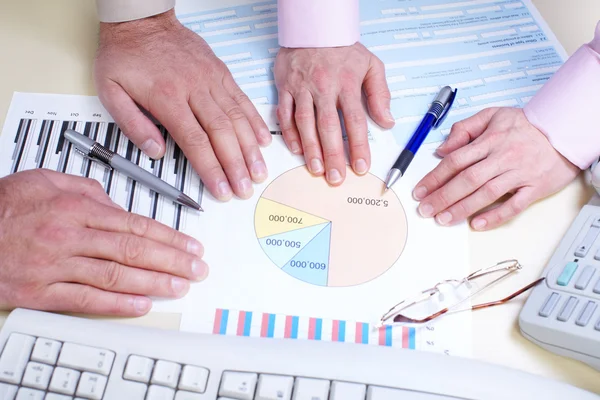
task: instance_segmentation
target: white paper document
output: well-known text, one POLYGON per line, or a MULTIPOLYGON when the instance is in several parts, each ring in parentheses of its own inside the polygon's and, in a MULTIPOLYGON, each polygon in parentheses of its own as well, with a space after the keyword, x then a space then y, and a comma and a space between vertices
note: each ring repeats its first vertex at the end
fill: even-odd
MULTIPOLYGON (((0 139, 0 176, 32 168, 47 168, 98 180, 113 200, 126 209, 154 219, 197 238, 204 244, 211 273, 204 282, 193 284, 190 292, 183 300, 155 302, 153 311, 183 312, 182 330, 208 333, 344 341, 446 352, 468 356, 470 349, 470 314, 454 315, 423 329, 399 327, 375 329, 373 324, 395 303, 444 279, 465 277, 468 272, 467 231, 464 224, 449 228, 439 228, 434 221, 420 218, 410 193, 418 179, 436 165, 435 146, 427 145, 421 149, 404 178, 392 190, 383 194, 383 180, 400 150, 390 133, 369 126, 377 146, 372 147, 373 166, 369 174, 360 178, 349 170, 344 184, 336 188, 329 187, 323 177, 312 177, 305 168, 303 158, 291 154, 277 133, 270 147, 262 149, 271 176, 266 182, 255 186, 255 195, 250 199, 220 203, 203 189, 198 177, 176 145, 163 130, 168 143, 166 156, 161 160, 151 161, 130 143, 95 97, 16 93, 14 97, 0 139), (177 205, 132 181, 122 174, 85 159, 62 136, 67 128, 76 129, 182 190, 200 203, 205 211, 196 212, 177 205)), ((271 114, 264 114, 270 129, 278 128, 271 114)))
MULTIPOLYGON (((439 141, 448 133, 452 124, 484 108, 496 106, 523 106, 563 62, 566 54, 538 12, 529 0, 518 1, 512 0, 415 0, 409 1, 387 0, 360 0, 361 34, 360 41, 385 63, 387 80, 392 96, 391 109, 397 124, 393 131, 398 144, 404 145, 427 109, 428 103, 443 86, 448 85, 458 89, 457 102, 441 127, 428 136, 427 142, 439 141)), ((273 67, 278 50, 277 1, 216 1, 178 0, 175 12, 183 24, 203 37, 231 71, 237 82, 256 104, 277 104, 277 94, 274 82, 273 67)))
POLYGON ((152 161, 130 143, 96 97, 26 94, 16 93, 0 138, 0 176, 32 168, 47 168, 98 180, 112 199, 127 210, 152 218, 201 240, 210 272, 206 281, 194 284, 184 300, 155 300, 153 311, 183 312, 181 330, 229 335, 349 342, 427 350, 467 356, 471 355, 471 316, 468 312, 449 315, 423 328, 393 327, 375 328, 378 318, 398 301, 447 279, 459 279, 470 273, 466 223, 446 228, 419 216, 411 193, 416 183, 439 162, 434 151, 453 123, 489 106, 523 106, 564 61, 565 53, 529 1, 495 0, 465 0, 361 1, 361 41, 385 63, 397 127, 387 132, 369 123, 373 167, 366 176, 357 177, 349 168, 346 181, 339 187, 329 187, 323 178, 313 177, 306 171, 303 158, 291 154, 284 145, 273 110, 277 100, 272 69, 277 53, 277 2, 178 0, 176 11, 180 20, 207 40, 217 55, 227 64, 238 84, 255 103, 274 135, 273 143, 262 151, 269 170, 269 179, 256 186, 253 198, 220 203, 207 192, 181 150, 162 127, 168 150, 161 160, 152 161), (120 174, 83 158, 62 137, 67 128, 76 129, 177 187, 202 205, 203 213, 181 207, 120 174), (390 191, 383 193, 384 178, 440 88, 446 84, 458 88, 458 97, 442 128, 432 131, 403 178, 390 191))

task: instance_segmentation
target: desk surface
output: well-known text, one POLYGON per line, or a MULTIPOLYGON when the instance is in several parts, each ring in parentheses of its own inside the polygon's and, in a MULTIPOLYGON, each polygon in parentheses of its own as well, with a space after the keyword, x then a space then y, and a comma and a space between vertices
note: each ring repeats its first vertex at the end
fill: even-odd
MULTIPOLYGON (((97 40, 97 22, 93 0, 14 0, 3 2, 0 18, 0 48, 3 52, 0 67, 0 127, 3 123, 13 91, 95 95, 91 72, 97 40)), ((579 209, 587 202, 592 193, 580 178, 561 192, 534 205, 511 223, 490 232, 470 233, 471 268, 475 269, 509 258, 518 258, 525 267, 513 285, 526 284, 537 277, 579 209)), ((532 344, 520 335, 517 324, 517 316, 524 302, 524 297, 503 306, 474 313, 474 358, 519 369, 564 381, 600 394, 600 373, 581 363, 551 354, 532 344)), ((532 0, 570 55, 580 46, 592 38, 595 25, 600 16, 600 3, 596 0, 532 0)), ((153 313, 145 317, 120 322, 171 329, 178 329, 179 315, 153 313)), ((0 325, 7 314, 0 312, 0 325)))

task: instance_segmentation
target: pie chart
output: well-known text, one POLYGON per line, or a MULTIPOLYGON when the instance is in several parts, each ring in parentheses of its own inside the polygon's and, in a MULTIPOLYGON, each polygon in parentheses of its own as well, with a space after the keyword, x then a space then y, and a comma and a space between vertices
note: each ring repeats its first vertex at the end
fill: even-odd
POLYGON ((355 286, 366 283, 382 275, 396 263, 404 249, 407 237, 407 220, 405 211, 399 199, 392 190, 383 193, 384 182, 370 173, 359 177, 348 167, 345 182, 337 187, 329 186, 323 177, 313 177, 303 165, 284 173, 269 184, 257 202, 254 219, 255 230, 258 241, 264 252, 275 265, 288 275, 312 285, 335 287, 355 286))

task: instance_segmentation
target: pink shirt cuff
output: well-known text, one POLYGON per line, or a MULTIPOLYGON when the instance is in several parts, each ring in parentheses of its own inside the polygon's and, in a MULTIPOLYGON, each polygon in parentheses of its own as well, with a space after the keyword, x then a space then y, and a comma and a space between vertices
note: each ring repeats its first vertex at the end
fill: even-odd
POLYGON ((553 147, 566 158, 581 169, 587 169, 600 155, 600 125, 598 121, 600 86, 600 22, 596 28, 596 34, 594 40, 578 49, 539 91, 535 95, 524 108, 525 115, 533 125, 546 135, 553 147))
POLYGON ((360 37, 359 0, 278 0, 278 9, 279 43, 280 47, 297 48, 334 47, 349 46, 358 42, 360 37))

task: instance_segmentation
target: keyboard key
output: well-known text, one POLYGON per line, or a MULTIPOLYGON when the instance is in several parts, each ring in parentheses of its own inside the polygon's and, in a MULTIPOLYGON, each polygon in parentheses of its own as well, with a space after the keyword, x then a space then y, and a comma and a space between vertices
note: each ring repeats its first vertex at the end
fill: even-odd
POLYGON ((553 311, 560 297, 559 293, 553 292, 546 300, 539 312, 540 317, 548 317, 553 311))
POLYGON ((115 355, 113 351, 70 343, 64 343, 60 356, 58 360, 58 365, 61 366, 89 372, 98 373, 104 375, 108 375, 110 371, 115 355))
POLYGON ((401 390, 397 389, 369 386, 367 392, 367 400, 398 400, 402 399, 419 400, 446 400, 449 398, 444 395, 438 395, 430 393, 418 392, 401 390))
POLYGON ((33 389, 25 388, 21 387, 18 392, 16 399, 17 400, 44 400, 45 394, 45 393, 46 392, 33 389))
POLYGON ((567 286, 578 267, 578 264, 575 262, 569 262, 564 267, 562 272, 559 276, 557 280, 557 284, 561 286, 567 286))
POLYGON ((594 328, 599 331, 600 331, 600 319, 599 319, 596 324, 594 328))
POLYGON ((592 225, 582 241, 576 249, 574 253, 576 257, 585 257, 594 243, 597 237, 600 232, 600 228, 592 225))
POLYGON ((80 375, 80 372, 73 370, 61 367, 57 367, 54 371, 50 384, 49 390, 55 392, 64 394, 73 395, 75 392, 80 375))
POLYGON ((152 378, 151 383, 164 386, 167 386, 171 388, 176 388, 179 379, 179 375, 181 370, 181 365, 172 362, 160 360, 156 362, 156 364, 152 378))
POLYGON ((592 316, 595 311, 597 306, 595 302, 591 301, 588 301, 588 302, 580 314, 576 321, 576 324, 583 327, 587 325, 592 316))
POLYGON ((123 379, 136 381, 144 383, 148 383, 150 380, 154 363, 155 362, 151 359, 134 355, 131 355, 128 360, 126 368, 124 372, 123 379))
POLYGON ((0 399, 5 400, 14 400, 16 396, 18 390, 18 386, 2 383, 0 383, 0 399))
POLYGON ((28 364, 23 378, 22 385, 25 386, 37 389, 46 390, 50 381, 52 375, 53 369, 51 366, 35 362, 29 362, 28 364))
POLYGON ((564 305, 562 309, 557 317, 558 320, 564 322, 568 320, 569 319, 578 303, 578 299, 576 297, 572 296, 571 296, 564 305))
POLYGON ((16 384, 20 383, 23 375, 36 339, 34 337, 17 333, 12 333, 9 338, 0 357, 0 382, 3 381, 9 383, 16 384))
POLYGON ((600 278, 599 278, 595 285, 593 289, 593 292, 597 294, 600 294, 600 278))
POLYGON ((583 269, 575 284, 575 288, 581 290, 585 290, 587 287, 593 276, 595 272, 595 268, 593 266, 589 265, 583 269))
POLYGON ((195 392, 202 393, 206 390, 208 380, 209 372, 206 368, 197 367, 195 366, 187 365, 184 366, 179 384, 179 389, 195 392))
POLYGON ((202 400, 206 398, 201 395, 201 394, 184 391, 178 391, 175 396, 175 400, 202 400))
POLYGON ((333 381, 331 388, 331 395, 330 400, 364 400, 366 392, 366 385, 362 384, 349 383, 345 382, 339 382, 333 381))
POLYGON ((31 356, 31 360, 34 361, 47 364, 54 365, 56 364, 59 353, 63 343, 53 340, 41 338, 38 338, 35 343, 35 345, 31 356))
POLYGON ((599 260, 600 262, 600 249, 595 253, 594 258, 595 260, 599 260))
POLYGON ((163 386, 151 385, 147 393, 145 400, 173 400, 175 395, 175 391, 173 389, 163 386))
POLYGON ((255 400, 290 400, 294 381, 293 377, 286 376, 266 375, 260 375, 255 400))
POLYGON ((328 399, 330 383, 328 380, 313 379, 303 378, 298 378, 294 389, 293 400, 326 400, 328 399))
POLYGON ((230 397, 234 399, 245 400, 252 400, 254 394, 257 381, 257 374, 253 373, 248 373, 225 371, 223 375, 219 392, 219 396, 230 397))
POLYGON ((600 216, 597 216, 592 222, 592 227, 600 227, 600 216))
POLYGON ((101 375, 85 372, 81 376, 77 390, 77 396, 79 396, 95 400, 100 400, 102 398, 107 381, 106 377, 101 375))
POLYGON ((55 393, 48 393, 44 399, 45 400, 72 400, 73 398, 69 396, 59 394, 55 393))

